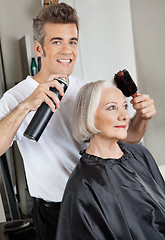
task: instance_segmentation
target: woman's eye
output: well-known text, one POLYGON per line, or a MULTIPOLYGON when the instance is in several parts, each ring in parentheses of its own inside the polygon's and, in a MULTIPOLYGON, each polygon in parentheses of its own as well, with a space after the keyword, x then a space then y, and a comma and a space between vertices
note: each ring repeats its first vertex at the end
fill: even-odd
POLYGON ((114 105, 111 106, 110 105, 108 109, 111 110, 115 110, 116 108, 116 106, 114 105))
POLYGON ((128 110, 128 104, 125 104, 124 107, 124 109, 128 110))

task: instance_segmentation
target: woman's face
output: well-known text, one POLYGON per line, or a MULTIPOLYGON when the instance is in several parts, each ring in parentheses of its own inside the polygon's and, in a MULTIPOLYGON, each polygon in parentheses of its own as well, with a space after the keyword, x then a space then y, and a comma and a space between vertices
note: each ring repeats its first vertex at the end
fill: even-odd
POLYGON ((128 106, 123 94, 118 88, 112 87, 105 87, 107 88, 103 88, 101 95, 100 100, 95 116, 95 126, 97 129, 101 131, 102 132, 97 133, 97 136, 104 138, 111 139, 115 140, 124 139, 127 137, 127 126, 129 121, 129 117, 128 112, 127 110, 128 106))

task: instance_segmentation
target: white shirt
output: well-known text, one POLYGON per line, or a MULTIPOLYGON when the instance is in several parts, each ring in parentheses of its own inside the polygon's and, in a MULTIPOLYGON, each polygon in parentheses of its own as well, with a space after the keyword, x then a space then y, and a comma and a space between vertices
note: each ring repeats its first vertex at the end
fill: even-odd
MULTIPOLYGON (((86 146, 81 146, 73 140, 71 132, 71 127, 74 103, 77 93, 84 82, 80 79, 70 76, 68 89, 65 93, 65 97, 62 101, 59 109, 56 110, 49 122, 46 128, 42 134, 38 142, 34 142, 26 138, 23 134, 35 112, 30 112, 25 119, 18 130, 14 140, 16 140, 20 151, 23 158, 26 175, 28 186, 31 196, 43 199, 47 201, 53 201, 57 202, 61 201, 66 183, 71 173, 80 157, 79 152, 86 146)), ((27 78, 6 92, 0 101, 0 119, 1 119, 10 113, 19 103, 23 101, 34 91, 38 84, 34 79, 29 76, 27 78)))

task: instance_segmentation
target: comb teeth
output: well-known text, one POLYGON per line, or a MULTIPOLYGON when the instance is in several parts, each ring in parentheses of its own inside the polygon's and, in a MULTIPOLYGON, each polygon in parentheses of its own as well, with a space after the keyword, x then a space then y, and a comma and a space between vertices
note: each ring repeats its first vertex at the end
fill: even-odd
POLYGON ((122 91, 125 96, 128 97, 133 96, 137 91, 137 87, 129 73, 125 68, 123 71, 119 71, 116 75, 115 73, 114 79, 118 88, 122 91))

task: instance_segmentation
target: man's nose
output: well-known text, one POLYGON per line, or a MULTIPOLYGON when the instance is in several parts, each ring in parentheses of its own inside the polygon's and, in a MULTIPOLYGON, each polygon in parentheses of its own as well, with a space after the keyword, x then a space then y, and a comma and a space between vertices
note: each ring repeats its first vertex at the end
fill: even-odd
POLYGON ((71 54, 72 52, 69 44, 65 44, 64 46, 63 44, 62 53, 63 54, 71 54))

